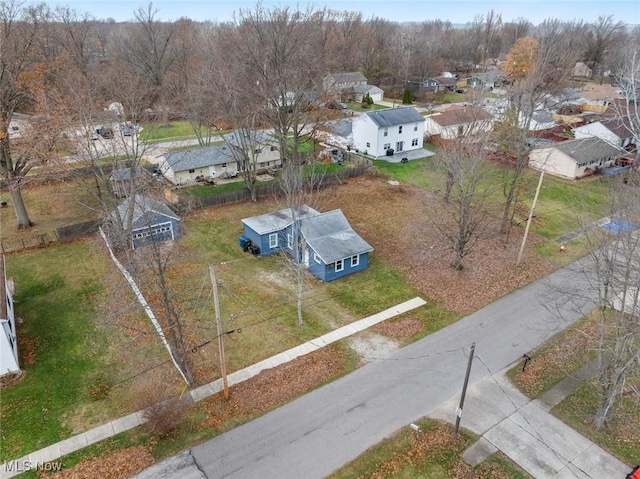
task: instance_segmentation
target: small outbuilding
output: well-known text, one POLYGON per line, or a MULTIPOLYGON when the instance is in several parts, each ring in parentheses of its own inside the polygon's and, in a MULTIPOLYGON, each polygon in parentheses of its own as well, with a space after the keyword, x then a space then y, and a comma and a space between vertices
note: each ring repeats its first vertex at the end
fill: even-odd
POLYGON ((4 385, 11 382, 21 375, 21 371, 19 365, 19 361, 17 339, 13 299, 12 282, 7 280, 5 270, 5 259, 3 254, 0 258, 0 385, 4 385))
POLYGON ((138 194, 127 199, 112 213, 110 218, 112 230, 116 232, 124 230, 125 239, 132 249, 152 244, 175 240, 180 237, 180 220, 176 214, 164 204, 149 197, 138 194))
POLYGON ((110 176, 113 194, 118 197, 128 197, 132 191, 140 191, 144 185, 145 179, 146 181, 149 177, 148 171, 138 166, 134 168, 121 168, 113 170, 110 176))

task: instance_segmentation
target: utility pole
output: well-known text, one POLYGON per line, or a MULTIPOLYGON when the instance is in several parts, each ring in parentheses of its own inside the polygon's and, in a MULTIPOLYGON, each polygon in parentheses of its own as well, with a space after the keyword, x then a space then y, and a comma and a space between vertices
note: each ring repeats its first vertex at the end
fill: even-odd
POLYGON ((531 209, 528 218, 527 223, 524 234, 519 253, 517 258, 516 265, 517 266, 519 265, 522 258, 528 234, 532 220, 536 205, 539 194, 542 184, 544 175, 544 171, 541 172, 538 185, 535 194, 531 209))
POLYGON ((473 342, 471 346, 469 358, 468 362, 464 381, 463 388, 460 401, 459 406, 456 411, 456 421, 452 437, 454 441, 458 439, 458 432, 460 424, 464 402, 470 374, 475 348, 475 342, 473 342))
POLYGON ((224 346, 224 342, 221 319, 219 303, 218 288, 213 265, 209 263, 209 269, 212 285, 216 322, 218 343, 219 349, 221 374, 223 382, 224 392, 224 396, 227 401, 229 398, 229 393, 226 369, 226 364, 224 346))

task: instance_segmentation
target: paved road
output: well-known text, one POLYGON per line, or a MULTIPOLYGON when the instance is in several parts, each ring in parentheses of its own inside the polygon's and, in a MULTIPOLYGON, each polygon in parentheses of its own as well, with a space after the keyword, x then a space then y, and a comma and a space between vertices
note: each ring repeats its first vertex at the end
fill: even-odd
POLYGON ((306 395, 253 421, 232 430, 170 460, 167 464, 141 474, 139 478, 177 478, 181 477, 218 478, 318 478, 326 476, 397 430, 434 411, 449 399, 459 395, 465 370, 469 346, 474 341, 486 367, 473 367, 471 385, 509 365, 581 316, 583 311, 592 307, 575 295, 572 301, 561 305, 562 317, 552 308, 547 308, 541 303, 551 289, 576 282, 576 275, 568 269, 563 269, 546 278, 508 295, 475 313, 442 330, 367 365, 340 379, 306 395))

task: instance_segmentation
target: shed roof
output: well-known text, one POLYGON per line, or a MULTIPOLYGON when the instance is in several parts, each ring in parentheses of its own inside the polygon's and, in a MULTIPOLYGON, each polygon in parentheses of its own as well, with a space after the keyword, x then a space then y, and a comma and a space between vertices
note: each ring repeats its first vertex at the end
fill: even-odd
POLYGON ((406 107, 402 108, 397 108, 375 111, 364 114, 369 118, 379 127, 385 127, 425 121, 424 117, 413 107, 406 107))
POLYGON ((308 218, 303 222, 301 231, 308 245, 318 254, 325 264, 330 264, 345 258, 374 250, 368 243, 353 230, 341 210, 337 209, 308 218))
MULTIPOLYGON (((111 181, 124 181, 132 179, 132 168, 118 168, 120 169, 113 170, 110 177, 111 181)), ((139 166, 135 168, 135 178, 141 178, 145 174, 145 170, 139 166)))
POLYGON ((165 155, 165 160, 175 172, 217 165, 224 163, 235 161, 229 147, 225 145, 217 145, 201 148, 196 148, 188 150, 170 153, 165 155))
MULTIPOLYGON (((286 208, 281 210, 261 215, 243 219, 240 221, 244 224, 260 235, 262 235, 282 230, 293 223, 293 212, 291 208, 286 208)), ((314 215, 318 215, 320 213, 307 205, 303 205, 296 209, 298 219, 304 219, 314 215)))
POLYGON ((625 151, 611 144, 606 141, 596 137, 589 137, 587 138, 570 140, 558 143, 554 147, 566 154, 578 162, 588 162, 605 158, 616 157, 625 151))
POLYGON ((149 197, 138 194, 127 199, 112 213, 112 217, 119 216, 123 224, 128 224, 129 214, 132 214, 132 223, 133 224, 149 211, 163 215, 174 219, 179 220, 178 216, 168 207, 164 204, 157 201, 149 197), (130 209, 131 201, 135 202, 132 213, 130 209))
POLYGON ((438 114, 431 115, 428 117, 441 126, 448 126, 471 123, 481 121, 487 121, 493 119, 493 116, 482 108, 474 107, 463 107, 465 108, 450 109, 438 114))

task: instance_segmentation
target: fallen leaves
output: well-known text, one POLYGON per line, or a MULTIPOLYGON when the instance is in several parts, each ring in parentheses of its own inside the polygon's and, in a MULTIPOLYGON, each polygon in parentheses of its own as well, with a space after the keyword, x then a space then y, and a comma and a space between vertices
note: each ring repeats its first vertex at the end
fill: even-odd
POLYGON ((140 472, 155 462, 147 446, 138 446, 125 449, 97 457, 84 460, 75 466, 53 474, 41 471, 37 474, 39 478, 56 479, 84 479, 89 478, 112 479, 126 479, 140 472))

